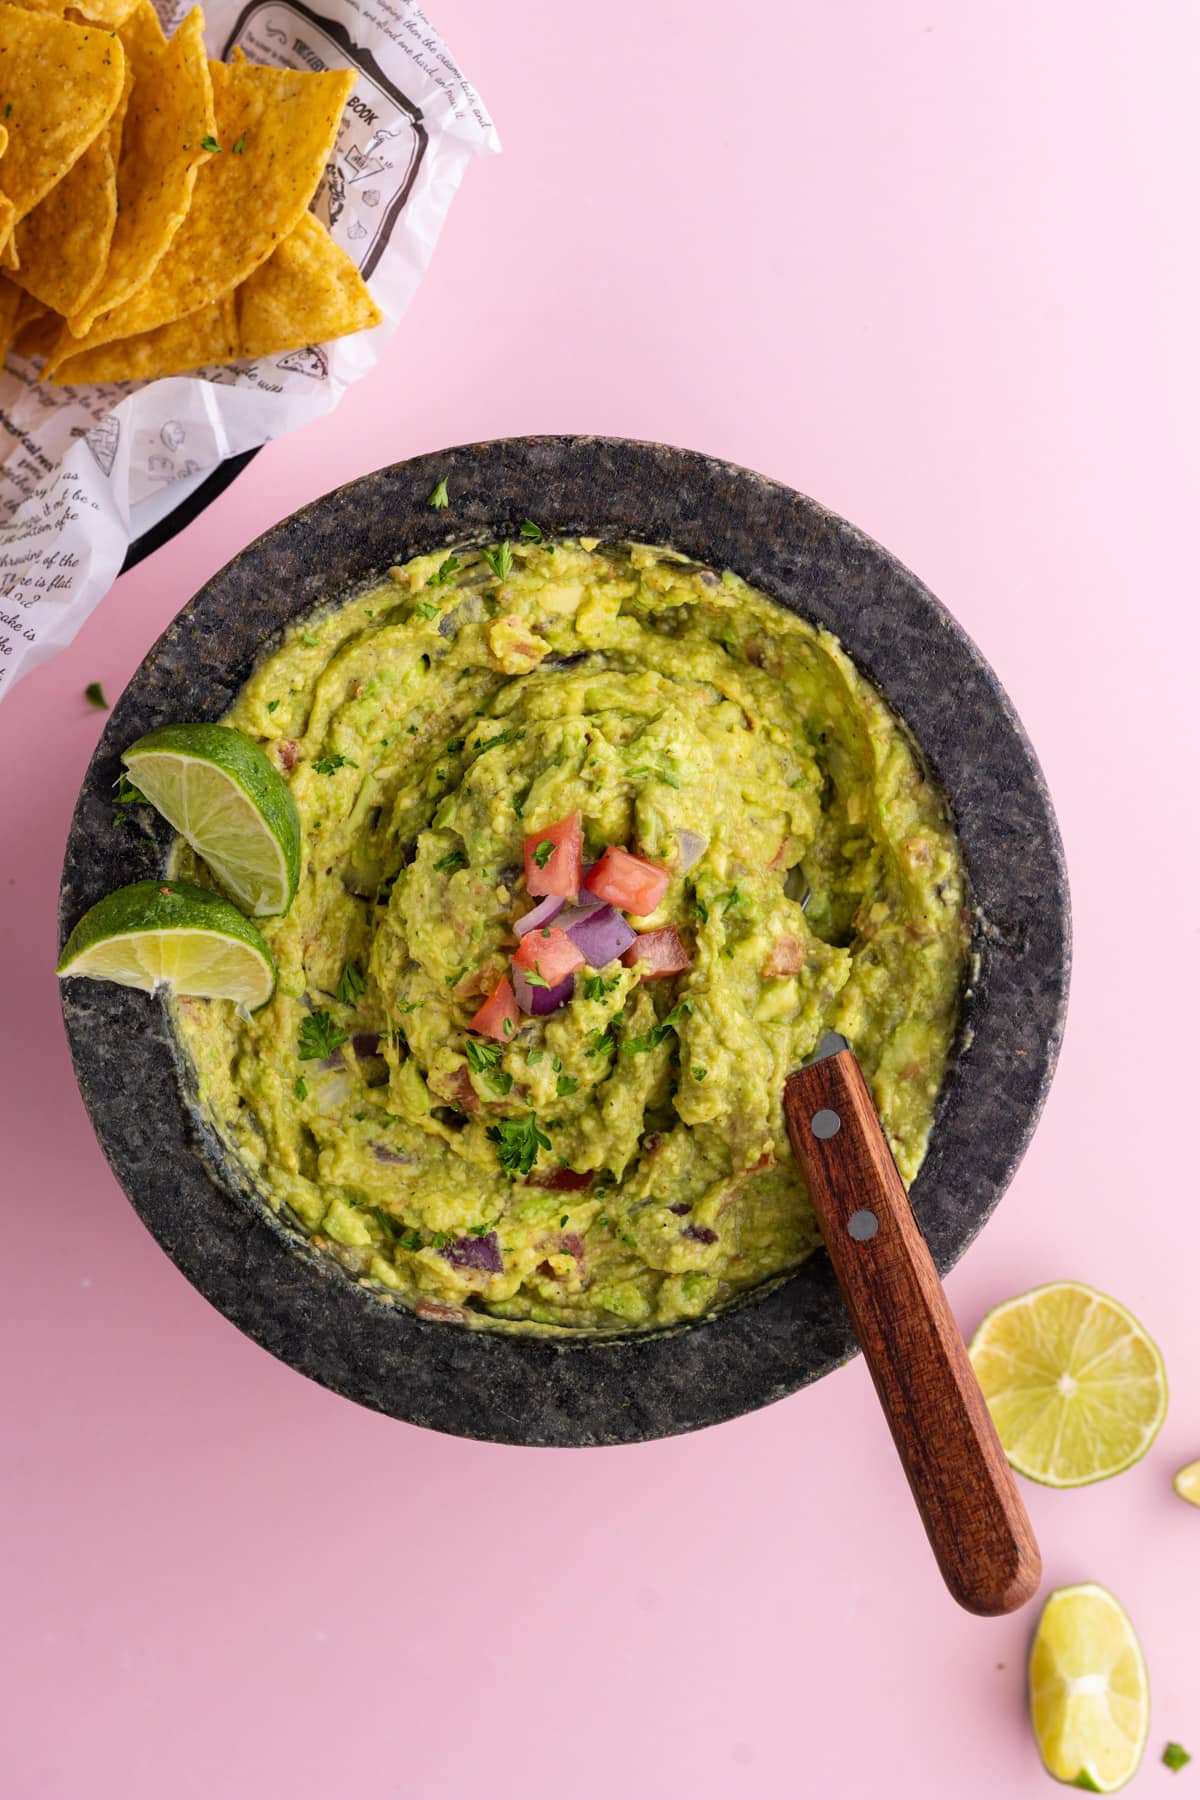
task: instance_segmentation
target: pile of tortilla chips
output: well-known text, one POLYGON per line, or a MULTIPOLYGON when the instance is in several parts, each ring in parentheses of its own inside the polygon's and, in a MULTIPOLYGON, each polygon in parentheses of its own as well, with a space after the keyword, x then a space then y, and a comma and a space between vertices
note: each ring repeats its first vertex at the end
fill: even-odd
POLYGON ((64 385, 140 380, 292 350, 374 326, 381 316, 356 268, 308 208, 336 139, 338 124, 354 79, 352 71, 304 72, 249 63, 238 51, 229 65, 206 58, 201 7, 195 6, 167 41, 150 0, 0 0, 0 364, 10 348, 45 359, 40 378, 64 385))

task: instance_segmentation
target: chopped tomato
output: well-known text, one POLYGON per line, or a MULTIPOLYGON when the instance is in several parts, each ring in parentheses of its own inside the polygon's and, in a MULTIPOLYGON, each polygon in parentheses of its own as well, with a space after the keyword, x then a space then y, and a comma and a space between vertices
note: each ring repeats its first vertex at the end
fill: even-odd
POLYGON ((525 879, 530 896, 563 896, 574 900, 578 894, 582 869, 582 844, 581 815, 577 812, 567 818, 524 837, 525 879))
POLYGON ((675 927, 666 927, 637 935, 636 941, 620 958, 627 967, 635 967, 638 963, 648 965, 644 980, 667 977, 686 971, 692 966, 689 954, 675 927))
POLYGON ((469 1023, 469 1030, 505 1043, 514 1036, 520 1018, 512 986, 508 978, 504 977, 493 989, 469 1023))
POLYGON ((552 988, 585 964, 585 957, 565 931, 554 927, 543 927, 526 934, 513 958, 514 965, 527 973, 536 971, 552 988))
POLYGON ((669 871, 661 865, 630 853, 615 845, 607 848, 587 879, 586 888, 596 896, 635 916, 645 916, 654 912, 666 893, 670 879, 669 871))
POLYGON ((565 1167, 561 1167, 528 1178, 526 1185, 554 1191, 572 1192, 588 1190, 593 1183, 593 1172, 577 1172, 565 1167))
POLYGON ((780 978, 790 976, 798 972, 805 962, 805 944, 792 933, 784 932, 776 938, 765 960, 762 972, 765 978, 780 978))

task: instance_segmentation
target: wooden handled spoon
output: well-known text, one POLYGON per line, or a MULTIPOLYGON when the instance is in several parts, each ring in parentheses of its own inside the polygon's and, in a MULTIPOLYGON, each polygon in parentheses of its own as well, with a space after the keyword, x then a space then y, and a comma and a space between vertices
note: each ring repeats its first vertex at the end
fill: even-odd
POLYGON ((1013 1612, 1033 1596, 1041 1577, 1041 1560, 1033 1532, 928 1249, 920 1232, 860 1067, 844 1038, 829 1032, 812 1060, 786 1080, 784 1104, 787 1127, 850 1316, 946 1586, 961 1606, 979 1615, 1013 1612))

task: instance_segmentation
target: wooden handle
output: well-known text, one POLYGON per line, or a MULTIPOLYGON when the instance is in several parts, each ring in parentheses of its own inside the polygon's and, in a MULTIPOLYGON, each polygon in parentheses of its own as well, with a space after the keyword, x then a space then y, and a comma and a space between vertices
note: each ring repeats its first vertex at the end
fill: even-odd
POLYGON ((788 1130, 845 1300, 941 1572, 953 1597, 969 1611, 987 1616, 1011 1612, 1031 1598, 1040 1582, 1041 1560, 1033 1532, 937 1273, 917 1224, 859 1065, 848 1049, 799 1070, 786 1082, 784 1106, 788 1130))

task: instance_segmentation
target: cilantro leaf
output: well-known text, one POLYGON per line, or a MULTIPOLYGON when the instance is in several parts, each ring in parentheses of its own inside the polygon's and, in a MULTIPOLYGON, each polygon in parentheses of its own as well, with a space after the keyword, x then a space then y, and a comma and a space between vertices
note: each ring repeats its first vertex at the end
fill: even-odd
POLYGON ((427 504, 434 509, 445 509, 449 504, 447 481, 444 476, 438 482, 428 498, 427 504))
POLYGON ((462 851, 455 850, 448 853, 436 861, 433 866, 435 872, 444 873, 450 873, 468 866, 468 859, 462 851))
POLYGON ((692 1010, 691 998, 685 996, 672 1010, 647 1033, 624 1039, 623 1048, 627 1054, 636 1054, 651 1051, 663 1043, 671 1030, 677 1030, 684 1016, 692 1010))
POLYGON ((347 960, 343 968, 337 991, 337 999, 345 1005, 353 1006, 365 991, 366 981, 360 965, 355 960, 347 960))
POLYGON ((500 1165, 509 1174, 528 1174, 536 1163, 540 1149, 551 1149, 551 1140, 539 1127, 535 1114, 531 1112, 523 1118, 504 1120, 487 1128, 486 1137, 497 1145, 500 1165))
POLYGON ((201 140, 201 148, 207 152, 212 153, 221 153, 222 148, 216 138, 210 135, 206 135, 201 140))
POLYGON ((500 1043, 473 1038, 468 1038, 465 1045, 466 1057, 471 1070, 478 1073, 484 1073, 496 1067, 502 1057, 504 1048, 500 1043))
POLYGON ((519 535, 522 540, 540 544, 544 538, 544 534, 541 528, 533 520, 526 518, 521 525, 519 535))
POLYGON ((539 870, 544 870, 549 860, 554 854, 557 847, 553 841, 547 838, 539 842, 532 854, 532 858, 539 870))
POLYGON ((423 620, 428 621, 437 617, 440 609, 434 604, 422 601, 417 603, 415 610, 416 614, 423 620))
POLYGON ((482 754, 491 749, 496 747, 523 740, 526 732, 511 728, 486 741, 477 740, 473 747, 476 754, 482 754))
POLYGON ((1167 1743, 1162 1754, 1162 1763, 1176 1773, 1192 1760, 1191 1755, 1179 1744, 1173 1741, 1167 1743))
POLYGON ((109 704, 104 694, 102 684, 98 681, 93 681, 87 685, 84 691, 84 697, 91 706, 101 710, 109 710, 109 704))
POLYGON ((556 1089, 558 1097, 567 1097, 577 1092, 580 1084, 576 1078, 566 1075, 558 1075, 556 1089))
POLYGON ((498 579, 504 581, 511 571, 513 561, 511 544, 506 538, 498 547, 483 549, 482 556, 498 579))
POLYGON ((450 554, 443 561, 435 573, 429 577, 426 586, 431 587, 444 586, 449 582, 460 566, 459 560, 456 555, 450 554))
POLYGON ((344 767, 358 768, 358 763, 338 752, 333 752, 325 755, 314 762, 312 766, 315 772, 325 775, 329 775, 344 767))
POLYGON ((545 989, 549 989, 551 984, 540 972, 536 967, 532 970, 523 970, 522 972, 528 985, 545 989))
POLYGON ((245 144, 245 134, 243 133, 238 138, 232 146, 232 153, 236 155, 243 155, 245 144))
POLYGON ((307 1097, 307 1084, 303 1076, 299 1076, 295 1079, 294 1086, 294 1093, 296 1098, 302 1101, 307 1097))
POLYGON ((301 1023, 298 1039, 298 1055, 301 1060, 325 1059, 348 1040, 348 1033, 334 1021, 327 1009, 318 1009, 307 1016, 301 1023))
POLYGON ((584 976, 584 997, 589 1000, 601 1000, 613 989, 618 985, 619 976, 606 976, 602 974, 584 976))

